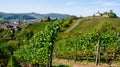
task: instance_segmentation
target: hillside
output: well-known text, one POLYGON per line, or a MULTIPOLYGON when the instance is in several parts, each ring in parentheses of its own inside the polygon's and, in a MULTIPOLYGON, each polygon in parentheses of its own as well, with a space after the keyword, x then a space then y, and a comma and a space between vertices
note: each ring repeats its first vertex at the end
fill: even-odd
MULTIPOLYGON (((112 49, 116 48, 116 46, 114 46, 114 42, 116 42, 117 41, 113 41, 117 38, 115 34, 114 36, 112 33, 117 34, 113 30, 120 30, 120 19, 118 18, 87 18, 75 19, 73 20, 72 18, 72 22, 68 23, 69 18, 66 19, 62 20, 59 20, 64 23, 59 27, 62 28, 62 27, 64 28, 60 30, 62 31, 59 31, 56 39, 54 43, 55 43, 54 50, 54 56, 55 60, 57 57, 58 59, 63 58, 65 59, 66 58, 77 61, 82 60, 86 60, 86 58, 87 56, 88 60, 88 61, 84 63, 88 63, 89 60, 90 62, 90 59, 93 59, 93 62, 95 62, 94 58, 95 58, 94 52, 96 51, 96 47, 94 47, 97 43, 97 39, 99 35, 97 34, 93 34, 95 35, 94 37, 92 33, 94 33, 93 31, 99 30, 100 31, 110 30, 111 33, 107 32, 103 33, 103 34, 108 36, 107 39, 103 37, 101 38, 105 39, 101 41, 107 40, 105 41, 108 43, 109 41, 110 45, 111 45, 112 42, 113 46, 112 46, 106 45, 110 47, 111 48, 107 48, 106 53, 105 50, 103 50, 101 55, 102 59, 106 59, 103 57, 108 57, 105 55, 109 49, 111 53, 112 49), (75 60, 75 56, 78 57, 82 58, 81 59, 77 58, 75 60), (113 32, 111 32, 111 28, 112 30, 113 32), (83 51, 87 50, 86 51, 86 52, 83 51), (89 53, 90 53, 89 56, 88 53, 89 53), (70 25, 65 25, 68 24, 70 25), (83 40, 78 40, 81 39, 83 40), (110 41, 112 40, 113 42, 110 41), (89 41, 91 42, 86 42, 89 41), (87 44, 89 43, 90 45, 87 44), (77 47, 76 45, 77 43, 77 47), (89 32, 91 33, 88 33, 89 32), (85 33, 87 34, 84 34, 85 33), (88 46, 90 47, 87 47, 88 46), (91 49, 92 48, 94 49, 91 49)), ((41 35, 38 32, 44 31, 44 29, 47 33, 47 28, 50 29, 52 29, 48 27, 45 29, 46 26, 52 26, 52 25, 57 22, 50 21, 48 22, 40 22, 30 23, 24 24, 22 25, 20 30, 2 29, 0 31, 1 38, 0 39, 0 43, 1 45, 0 49, 2 50, 3 54, 0 55, 1 57, 9 59, 7 58, 10 58, 4 55, 6 55, 10 56, 14 52, 17 50, 18 51, 20 50, 17 48, 21 48, 22 51, 19 52, 23 52, 22 54, 18 55, 20 54, 15 53, 15 55, 22 56, 27 56, 27 53, 23 54, 25 51, 26 53, 26 46, 29 45, 27 46, 31 45, 32 42, 34 42, 32 45, 35 43, 35 45, 29 48, 32 49, 36 45, 35 49, 36 48, 41 49, 37 46, 40 42, 42 43, 45 41, 39 41, 43 39, 39 39, 40 38, 44 38, 46 36, 42 37, 44 35, 41 35), (36 40, 35 36, 39 38, 37 39, 39 40, 36 40), (35 40, 31 40, 34 38, 35 38, 35 40), (8 52, 3 52, 6 50, 8 52), (35 35, 39 35, 38 34, 40 35, 38 36, 35 35), (30 44, 29 42, 30 40, 30 44), (24 46, 24 50, 23 48, 24 46)), ((83 65, 83 67, 86 65, 80 63, 83 61, 77 63, 77 65, 75 62, 71 62, 69 60, 70 64, 65 64, 65 65, 69 65, 73 64, 73 66, 76 66, 83 65)), ((57 61, 52 61, 56 63, 58 63, 59 62, 63 64, 64 61, 60 62, 59 60, 57 61)), ((90 63, 92 66, 90 67, 93 67, 94 64, 95 66, 95 63, 90 63)), ((117 53, 118 57, 120 56, 120 53, 117 53)), ((113 53, 109 55, 112 57, 112 56, 113 53)), ((38 51, 37 49, 35 52, 35 54, 36 54, 36 51, 38 51)), ((30 50, 28 49, 27 49, 28 52, 30 50)), ((89 64, 86 64, 87 67, 89 64)), ((34 55, 37 56, 39 56, 40 55, 34 55)), ((100 61, 104 61, 105 60, 102 60, 100 61)), ((105 45, 103 44, 102 44, 100 45, 105 45)), ((117 51, 119 51, 118 48, 117 51)), ((42 53, 41 53, 42 55, 44 54, 42 53)), ((107 62, 107 61, 104 62, 108 63, 107 62)), ((46 39, 45 39, 44 40, 48 40, 46 39)), ((119 38, 118 40, 120 40, 119 38)), ((49 42, 51 42, 50 40, 49 42)), ((41 43, 40 45, 42 45, 41 43)), ((44 51, 40 51, 42 52, 44 51)), ((19 58, 18 56, 17 58, 19 58)), ((2 62, 1 60, 0 62, 2 62)), ((44 33, 42 32, 44 34, 45 32, 44 33)), ((47 43, 48 45, 48 42, 47 43)), ((28 55, 29 57, 29 54, 28 55)))
MULTIPOLYGON (((79 24, 68 32, 69 33, 73 34, 82 33, 88 32, 92 32, 96 30, 101 30, 105 28, 107 27, 105 26, 108 26, 110 30, 111 27, 111 29, 115 27, 120 27, 120 19, 118 18, 97 18, 87 19, 86 18, 79 20, 79 19, 74 21, 73 24, 74 24, 79 21, 79 24), (75 21, 76 21, 76 22, 75 23, 75 21), (71 33, 71 32, 72 32, 73 33, 71 33)), ((72 26, 72 25, 71 24, 71 26, 72 26)), ((68 27, 68 29, 69 29, 69 28, 68 27)))
POLYGON ((6 13, 0 12, 0 18, 2 18, 6 20, 13 20, 17 19, 30 20, 34 20, 43 19, 49 16, 49 17, 54 18, 66 18, 71 16, 67 14, 64 14, 53 13, 45 14, 40 14, 32 12, 33 13, 6 13))
POLYGON ((91 33, 97 31, 109 30, 117 28, 117 30, 120 29, 120 19, 118 18, 84 18, 80 19, 74 20, 72 24, 70 24, 70 26, 66 28, 67 29, 63 32, 60 32, 58 38, 60 40, 72 37, 77 36, 78 36, 82 33, 89 33, 90 32, 91 33))
MULTIPOLYGON (((120 29, 120 19, 118 18, 104 18, 99 17, 95 18, 85 18, 74 20, 72 24, 68 27, 66 29, 64 32, 59 33, 58 38, 55 44, 54 53, 56 55, 55 57, 62 59, 66 58, 68 61, 68 62, 64 60, 65 61, 61 61, 59 60, 55 62, 60 62, 64 64, 64 63, 69 65, 73 65, 73 67, 80 67, 78 66, 85 67, 95 67, 96 57, 97 57, 95 51, 96 53, 96 47, 99 47, 96 45, 100 45, 100 53, 102 53, 98 56, 100 56, 100 67, 110 67, 108 66, 115 67, 119 67, 119 64, 114 63, 114 60, 111 60, 109 59, 113 57, 113 55, 112 48, 113 50, 113 51, 118 47, 120 47, 119 42, 120 44, 120 41, 118 41, 120 37, 119 35, 120 29), (68 59, 73 60, 74 60, 72 64, 68 59), (101 38, 100 41, 101 41, 99 44, 99 37, 101 38), (115 44, 117 41, 117 46, 115 44), (105 63, 105 65, 101 64, 104 63, 105 63), (97 32, 100 31, 100 33, 97 32), (77 60, 78 62, 78 63, 76 62, 77 60), (106 62, 108 61, 110 61, 110 62, 106 62), (86 61, 88 62, 83 62, 86 61), (93 62, 92 64, 90 63, 93 62), (106 60, 107 57, 107 61, 106 60), (76 63, 78 64, 75 64, 76 63)), ((120 55, 115 55, 119 57, 120 57, 120 55)), ((118 54, 120 54, 119 52, 118 54)), ((99 67, 98 65, 97 67, 99 67)))
POLYGON ((0 18, 2 18, 6 20, 10 20, 21 19, 28 20, 32 19, 36 19, 36 18, 28 15, 22 14, 9 13, 4 13, 0 12, 0 18))
POLYGON ((26 24, 22 26, 25 30, 29 30, 34 32, 33 33, 37 34, 39 32, 45 29, 45 27, 53 23, 51 22, 41 22, 39 23, 32 23, 26 24))

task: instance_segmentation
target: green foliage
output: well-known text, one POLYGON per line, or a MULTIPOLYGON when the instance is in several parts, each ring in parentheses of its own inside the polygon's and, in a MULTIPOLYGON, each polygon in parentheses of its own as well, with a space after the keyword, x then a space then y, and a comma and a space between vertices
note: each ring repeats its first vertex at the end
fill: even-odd
POLYGON ((107 30, 109 30, 112 29, 113 27, 119 28, 120 27, 120 23, 119 23, 120 19, 119 18, 95 18, 95 19, 85 19, 86 18, 82 19, 80 22, 79 25, 78 25, 73 29, 70 32, 68 32, 70 35, 75 35, 80 33, 89 33, 89 32, 94 32, 95 30, 102 30, 103 29, 103 30, 106 29, 106 27, 109 27, 107 30), (108 26, 107 24, 109 24, 108 26), (107 25, 107 26, 106 25, 107 25), (72 32, 72 33, 71 33, 72 32))
POLYGON ((63 31, 70 26, 70 25, 73 21, 71 20, 74 18, 66 18, 62 20, 61 31, 60 29, 61 33, 63 31))
MULTIPOLYGON (((34 23, 30 23, 30 25, 28 24, 24 24, 26 25, 21 26, 21 30, 17 30, 5 29, 0 29, 0 59, 4 60, 6 62, 1 61, 3 62, 1 62, 4 67, 7 63, 8 58, 12 55, 10 54, 14 54, 12 53, 21 47, 19 46, 23 46, 27 40, 30 40, 34 35, 35 34, 36 34, 45 28, 45 26, 52 24, 51 22, 42 22, 38 23, 40 22, 36 22, 34 23)), ((22 52, 26 51, 28 50, 24 50, 24 48, 22 52)))
POLYGON ((111 18, 117 18, 117 15, 115 13, 111 13, 107 15, 111 18))
POLYGON ((36 34, 41 31, 44 30, 45 27, 52 24, 52 22, 39 22, 37 23, 36 21, 35 23, 31 23, 23 25, 22 28, 26 29, 24 30, 29 30, 33 31, 34 34, 36 34))
POLYGON ((119 49, 120 47, 119 42, 118 44, 120 37, 116 34, 119 32, 110 33, 112 32, 104 32, 106 33, 102 33, 101 36, 101 41, 102 39, 101 43, 101 47, 102 51, 101 52, 104 56, 106 58, 113 58, 113 54, 115 53, 115 55, 119 55, 120 54, 119 49))
POLYGON ((20 67, 19 63, 18 62, 14 56, 11 56, 8 63, 7 67, 20 67))
POLYGON ((109 18, 117 18, 117 16, 114 12, 113 14, 113 10, 110 10, 110 12, 105 12, 102 14, 107 15, 108 15, 109 18))
POLYGON ((33 13, 20 13, 22 14, 18 13, 4 13, 0 12, 0 19, 14 20, 18 19, 22 19, 25 20, 23 19, 28 20, 34 20, 35 18, 35 20, 39 19, 43 19, 49 16, 53 18, 58 18, 63 19, 61 18, 66 18, 70 17, 70 15, 64 14, 58 14, 54 13, 46 14, 40 14, 32 12, 33 13))
POLYGON ((0 18, 0 22, 1 24, 4 23, 8 23, 9 21, 2 18, 0 18))
POLYGON ((78 37, 79 36, 71 38, 64 40, 66 41, 57 42, 55 49, 55 53, 56 57, 74 57, 75 53, 79 56, 85 57, 86 55, 93 56, 94 56, 92 52, 96 51, 95 50, 95 48, 97 41, 98 34, 96 33, 90 33, 86 34, 82 34, 78 37))
POLYGON ((51 18, 49 17, 48 16, 47 21, 51 21, 51 18))
POLYGON ((120 47, 116 48, 119 45, 115 43, 117 42, 116 41, 120 40, 115 38, 120 38, 120 37, 117 37, 117 32, 119 32, 120 28, 120 22, 119 24, 120 19, 118 18, 101 18, 89 19, 85 18, 81 20, 78 26, 77 25, 74 29, 67 33, 59 33, 59 37, 57 42, 55 43, 55 47, 54 56, 58 58, 71 58, 73 59, 76 55, 80 60, 80 58, 84 58, 88 56, 90 58, 95 58, 96 52, 96 47, 99 35, 97 31, 102 32, 101 36, 101 40, 102 40, 103 44, 101 44, 101 53, 99 54, 102 54, 102 59, 105 59, 107 57, 108 59, 113 57, 113 54, 117 55, 116 56, 116 58, 118 58, 120 54, 118 48, 120 47), (103 41, 106 40, 106 50, 103 49, 104 42, 103 41), (107 39, 103 36, 108 36, 107 39))
POLYGON ((8 41, 6 39, 1 37, 0 39, 0 43, 6 43, 8 41))
POLYGON ((72 19, 68 18, 64 20, 63 26, 65 27, 69 27, 69 23, 70 25, 72 23, 72 19))
POLYGON ((42 31, 34 36, 33 38, 28 41, 30 42, 25 42, 27 43, 15 52, 15 56, 24 61, 28 62, 32 64, 48 64, 50 60, 49 59, 51 53, 50 50, 54 49, 50 47, 53 46, 54 46, 54 42, 56 38, 57 34, 58 30, 59 32, 59 26, 60 28, 59 23, 60 22, 54 22, 54 24, 48 27, 45 27, 47 28, 43 31, 42 31))
POLYGON ((6 14, 8 15, 4 15, 3 18, 7 20, 18 19, 26 19, 24 20, 36 19, 35 17, 32 17, 28 15, 23 15, 25 14, 21 15, 23 14, 6 14))
POLYGON ((5 45, 4 43, 4 47, 6 47, 11 53, 12 55, 14 50, 15 51, 17 49, 18 49, 19 42, 17 41, 8 41, 5 45))
POLYGON ((21 38, 21 39, 28 40, 31 38, 32 38, 33 34, 34 35, 33 31, 29 30, 24 30, 20 31, 20 32, 16 34, 14 38, 18 40, 21 38))
MULTIPOLYGON (((50 55, 51 45, 55 48, 54 52, 54 56, 59 58, 67 58, 71 57, 72 58, 76 56, 80 58, 88 57, 93 58, 95 57, 96 47, 97 42, 98 38, 99 37, 98 32, 93 32, 96 31, 102 32, 101 35, 101 58, 112 58, 113 56, 114 51, 117 59, 120 55, 120 46, 119 48, 120 42, 120 37, 117 36, 118 31, 119 33, 120 27, 120 22, 119 24, 120 19, 118 18, 104 18, 86 19, 86 18, 81 20, 78 26, 74 28, 74 29, 67 33, 62 32, 62 30, 57 36, 57 31, 58 33, 59 29, 63 30, 67 29, 67 24, 69 28, 70 23, 71 25, 72 20, 68 18, 68 19, 61 20, 60 22, 53 22, 55 23, 49 22, 32 23, 24 25, 23 25, 21 30, 15 30, 15 34, 12 30, 8 30, 4 29, 0 30, 0 40, 1 46, 4 46, 6 51, 6 48, 8 52, 4 51, 2 47, 1 53, 2 52, 4 52, 0 55, 3 57, 10 53, 8 50, 8 49, 13 52, 14 51, 15 51, 15 56, 19 59, 32 64, 39 64, 43 65, 48 64, 50 60, 49 61, 50 55), (8 37, 11 37, 15 40, 7 40, 8 37), (14 50, 18 49, 17 51, 14 50), (57 38, 58 35, 59 38, 57 38), (20 48, 20 49, 17 48, 21 47, 20 48), (55 42, 55 46, 54 44, 55 42), (42 30, 44 31, 41 31, 42 30)), ((8 56, 10 56, 9 54, 8 56)))
POLYGON ((100 49, 101 59, 112 59, 114 56, 114 59, 118 59, 120 55, 120 42, 119 44, 120 40, 120 36, 118 35, 120 31, 114 31, 114 32, 110 30, 111 31, 106 31, 99 33, 99 30, 98 32, 86 33, 81 33, 79 36, 66 39, 58 41, 56 44, 55 49, 55 54, 54 52, 55 57, 60 58, 74 58, 76 56, 80 58, 86 58, 84 57, 89 58, 87 57, 91 58, 95 58, 96 53, 94 52, 96 52, 96 48, 98 39, 98 37, 100 37, 100 41, 101 41, 100 45, 100 49))
POLYGON ((76 16, 72 15, 70 18, 73 20, 77 20, 79 18, 76 16))
POLYGON ((9 58, 10 56, 10 52, 8 51, 9 50, 4 47, 0 46, 0 58, 9 58))

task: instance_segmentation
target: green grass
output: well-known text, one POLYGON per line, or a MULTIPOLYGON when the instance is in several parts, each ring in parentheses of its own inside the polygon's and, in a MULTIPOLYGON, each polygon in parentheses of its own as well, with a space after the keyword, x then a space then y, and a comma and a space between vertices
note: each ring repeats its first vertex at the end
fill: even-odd
POLYGON ((45 29, 45 27, 52 24, 52 22, 41 22, 37 23, 31 23, 27 24, 26 28, 25 26, 24 26, 26 30, 30 30, 34 32, 35 34, 45 29))
MULTIPOLYGON (((86 33, 95 31, 96 30, 100 30, 105 28, 107 24, 108 25, 110 26, 108 27, 112 27, 110 28, 115 27, 116 27, 120 29, 120 18, 96 18, 88 19, 85 18, 81 19, 80 23, 78 24, 80 25, 78 25, 73 29, 70 31, 66 33, 64 33, 64 31, 59 33, 58 35, 58 39, 60 40, 72 37, 77 36, 78 36, 82 33, 86 33)), ((75 20, 69 27, 71 27, 75 22, 76 21, 78 20, 75 20)), ((70 28, 65 28, 68 29, 70 28)))
POLYGON ((92 32, 96 30, 100 30, 104 28, 105 26, 109 24, 109 27, 120 27, 120 19, 118 18, 95 18, 91 19, 82 19, 79 24, 79 26, 78 24, 75 28, 68 32, 68 34, 73 35, 79 34, 78 35, 81 33, 85 33, 92 32))

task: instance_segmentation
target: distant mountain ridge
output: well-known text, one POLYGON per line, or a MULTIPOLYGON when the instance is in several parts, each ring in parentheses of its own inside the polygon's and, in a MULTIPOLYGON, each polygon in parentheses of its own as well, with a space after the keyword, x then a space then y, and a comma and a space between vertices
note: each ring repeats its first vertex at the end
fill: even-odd
POLYGON ((49 17, 54 18, 66 18, 71 16, 67 14, 51 13, 45 14, 33 13, 35 12, 27 13, 8 13, 0 12, 0 18, 2 18, 8 20, 20 19, 27 20, 33 20, 37 19, 35 20, 39 19, 43 19, 49 16, 49 17))

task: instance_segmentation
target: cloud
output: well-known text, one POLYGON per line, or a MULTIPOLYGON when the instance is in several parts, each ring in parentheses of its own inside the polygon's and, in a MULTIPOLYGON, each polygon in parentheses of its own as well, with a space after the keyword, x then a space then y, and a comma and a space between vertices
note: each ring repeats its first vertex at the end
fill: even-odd
POLYGON ((113 7, 120 6, 120 3, 114 2, 112 2, 108 1, 110 2, 106 1, 98 1, 93 3, 96 5, 101 5, 102 6, 113 7))
POLYGON ((105 2, 104 1, 103 6, 120 6, 120 4, 115 2, 105 2))
POLYGON ((74 1, 69 2, 71 1, 65 3, 65 5, 69 6, 76 5, 78 3, 74 1))

